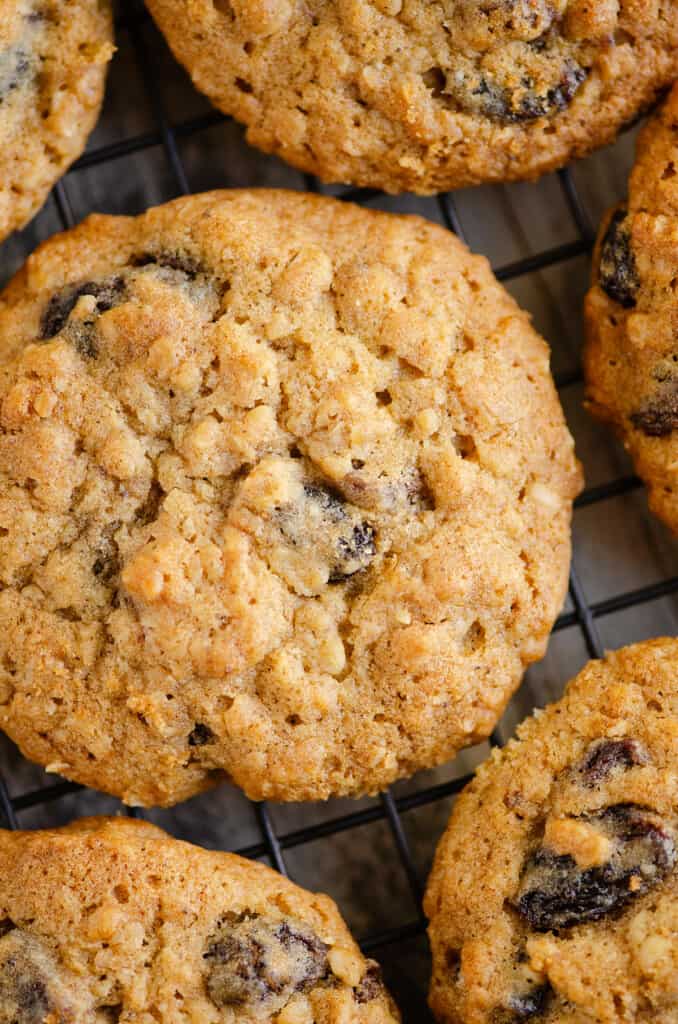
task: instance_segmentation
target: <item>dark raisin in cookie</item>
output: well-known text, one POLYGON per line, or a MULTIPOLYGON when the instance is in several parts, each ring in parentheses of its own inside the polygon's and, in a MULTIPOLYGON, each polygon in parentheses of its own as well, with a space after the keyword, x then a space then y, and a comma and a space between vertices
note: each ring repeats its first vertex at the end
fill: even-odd
POLYGON ((334 979, 328 961, 328 948, 313 931, 294 919, 281 921, 268 919, 257 914, 227 915, 210 938, 204 958, 209 962, 207 988, 212 1002, 219 1008, 252 1005, 266 1003, 271 1014, 285 1006, 296 992, 305 993, 324 984, 332 985, 334 979))
POLYGON ((678 1017, 678 789, 678 639, 660 639, 625 648, 588 664, 568 687, 561 701, 535 714, 518 728, 518 737, 487 761, 456 803, 446 833, 439 846, 426 897, 434 961, 430 1003, 444 1024, 511 1024, 525 1020, 543 1024, 627 1021, 637 1024, 674 1024, 678 1017))
POLYGON ((618 208, 612 215, 601 240, 598 265, 598 279, 601 288, 613 301, 628 309, 635 306, 637 293, 640 286, 634 253, 631 245, 630 232, 628 224, 628 211, 624 208, 618 208))

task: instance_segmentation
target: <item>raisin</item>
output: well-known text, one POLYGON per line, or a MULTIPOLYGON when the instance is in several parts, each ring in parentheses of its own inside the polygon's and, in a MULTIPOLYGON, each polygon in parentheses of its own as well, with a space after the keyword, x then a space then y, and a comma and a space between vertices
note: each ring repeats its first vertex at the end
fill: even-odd
POLYGON ((611 857, 604 865, 582 870, 570 855, 556 855, 542 846, 526 862, 515 907, 536 931, 556 930, 599 919, 625 908, 628 903, 658 884, 674 867, 676 860, 675 841, 658 816, 636 805, 620 804, 581 819, 598 828, 612 843, 611 857))
POLYGON ((658 388, 654 396, 650 399, 635 412, 630 415, 630 422, 649 437, 663 437, 672 433, 678 426, 678 381, 667 381, 658 388))
POLYGON ((562 76, 558 84, 550 89, 544 94, 529 93, 521 102, 514 114, 515 120, 520 121, 530 120, 560 112, 566 109, 572 101, 579 87, 587 77, 587 71, 572 61, 566 61, 562 76))
POLYGON ((529 48, 536 53, 544 53, 548 48, 551 37, 551 32, 549 31, 550 25, 542 34, 528 41, 529 48))
POLYGON ((213 0, 215 9, 225 17, 232 21, 235 20, 235 14, 230 0, 213 0))
POLYGON ((512 1021, 518 1021, 528 1020, 541 1014, 545 1011, 551 990, 550 986, 546 984, 532 989, 527 992, 511 996, 508 1001, 508 1008, 512 1015, 512 1021))
POLYGON ((461 108, 471 113, 476 113, 503 124, 519 124, 554 115, 568 108, 589 71, 569 59, 564 62, 560 79, 552 86, 541 91, 536 90, 532 79, 527 74, 522 78, 518 87, 510 88, 485 75, 478 76, 474 74, 450 76, 443 98, 455 100, 461 108))
POLYGON ((296 992, 304 993, 331 979, 326 946, 307 925, 298 921, 275 921, 257 914, 230 915, 219 923, 216 933, 209 939, 204 958, 208 963, 207 990, 211 1000, 220 1010, 229 1007, 254 1007, 265 1003, 267 1013, 272 1015, 280 1010, 296 992))
POLYGON ((510 97, 506 90, 485 78, 481 78, 480 82, 476 89, 473 89, 471 95, 478 98, 477 104, 468 104, 472 108, 477 105, 480 112, 490 119, 501 122, 510 122, 512 119, 510 107, 510 97))
POLYGON ((211 729, 203 723, 196 723, 188 738, 188 744, 192 747, 198 747, 206 745, 215 738, 211 729))
POLYGON ((119 1003, 112 1006, 108 1006, 100 1007, 98 1011, 99 1015, 110 1024, 118 1024, 123 1012, 123 1005, 119 1003))
POLYGON ((119 563, 117 557, 110 555, 100 555, 93 564, 92 571, 95 576, 99 577, 100 581, 104 583, 108 582, 119 572, 119 563))
POLYGON ((80 322, 76 321, 69 325, 69 340, 82 357, 90 360, 98 358, 99 352, 97 341, 96 328, 93 321, 80 322))
POLYGON ((17 985, 17 1003, 19 1008, 25 1015, 26 1021, 34 1021, 42 1023, 46 1018, 50 1007, 46 986, 44 982, 38 979, 29 979, 17 985))
POLYGON ((640 283, 634 255, 631 246, 630 232, 627 223, 627 211, 620 207, 612 216, 603 239, 600 251, 599 272, 600 286, 608 296, 625 308, 631 308, 635 306, 640 283))
POLYGON ((144 501, 135 511, 135 520, 141 526, 148 525, 156 520, 159 514, 162 501, 164 496, 164 492, 160 484, 155 479, 151 483, 148 493, 144 501))
POLYGON ((492 1024, 518 1024, 522 1021, 532 1020, 545 1012, 552 992, 551 986, 547 983, 510 996, 505 1005, 495 1010, 491 1017, 492 1024))
POLYGON ((341 494, 333 488, 316 484, 304 484, 304 494, 321 508, 331 522, 336 523, 346 519, 347 515, 344 503, 341 494))
POLYGON ((446 76, 442 68, 436 66, 429 69, 422 74, 422 79, 427 89, 430 91, 433 98, 439 98, 443 93, 446 86, 446 76))
POLYGON ((120 558, 118 546, 114 538, 114 534, 120 528, 120 521, 113 521, 107 525, 106 529, 99 538, 97 545, 97 556, 92 566, 92 573, 104 584, 108 583, 120 572, 120 558))
MULTIPOLYGON (((69 285, 53 295, 49 300, 41 318, 40 338, 47 341, 62 331, 80 297, 91 294, 96 300, 96 313, 100 314, 109 310, 123 298, 125 291, 125 283, 123 277, 117 276, 96 282, 88 281, 75 285, 69 285)), ((76 332, 75 342, 78 346, 78 336, 76 332)), ((86 348, 89 343, 81 342, 86 348)))
POLYGON ((47 955, 36 940, 16 928, 0 939, 0 1021, 9 1024, 42 1024, 46 1020, 61 1021, 62 1016, 51 1002, 44 970, 47 955))
POLYGON ((642 746, 637 740, 629 739, 616 740, 605 739, 590 746, 579 769, 583 777, 584 784, 588 787, 594 787, 614 773, 648 763, 648 756, 642 746))
POLYGON ((361 522, 353 527, 351 534, 347 537, 340 536, 337 541, 337 552, 339 559, 330 572, 328 583, 341 583, 353 575, 370 562, 376 553, 375 536, 375 530, 371 525, 365 522, 361 522))
POLYGON ((21 86, 29 77, 32 67, 29 54, 22 49, 7 51, 0 55, 0 104, 11 93, 21 86))
POLYGON ((363 461, 360 466, 354 466, 352 471, 346 474, 341 481, 341 489, 344 499, 360 508, 368 510, 378 509, 391 512, 402 506, 404 502, 422 510, 432 510, 435 506, 435 502, 429 486, 419 469, 415 466, 406 467, 398 476, 391 477, 382 471, 376 476, 358 471, 366 465, 363 461))
POLYGON ((342 583, 369 566, 376 554, 376 530, 369 522, 365 521, 357 510, 345 502, 340 494, 332 488, 315 483, 306 483, 303 488, 303 500, 299 505, 278 507, 277 514, 282 534, 292 546, 301 551, 308 547, 309 557, 321 558, 327 564, 328 582, 332 584, 342 583))
POLYGON ((365 973, 359 983, 353 990, 354 999, 357 1003, 362 1004, 370 1002, 383 995, 385 992, 380 966, 374 961, 368 960, 365 973))
POLYGON ((405 491, 408 502, 413 506, 425 511, 435 510, 435 497, 427 481, 418 468, 414 468, 406 477, 405 482, 405 491))

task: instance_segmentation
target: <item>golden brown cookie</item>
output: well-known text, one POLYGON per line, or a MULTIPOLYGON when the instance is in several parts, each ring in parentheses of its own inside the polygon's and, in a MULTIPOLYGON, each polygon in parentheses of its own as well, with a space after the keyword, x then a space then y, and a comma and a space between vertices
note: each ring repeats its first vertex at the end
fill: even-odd
POLYGON ((456 803, 448 829, 439 846, 426 898, 434 960, 431 1003, 439 1019, 447 1024, 512 1024, 526 1020, 539 1024, 676 1024, 678 1015, 678 639, 660 639, 627 647, 589 664, 569 685, 562 700, 535 714, 518 728, 518 738, 490 757, 456 803))
POLYGON ((444 230, 419 218, 398 217, 295 192, 215 192, 179 200, 135 218, 94 217, 39 249, 0 299, 0 581, 0 724, 32 760, 135 803, 170 804, 204 788, 225 772, 253 798, 306 799, 375 791, 399 777, 445 760, 490 732, 528 663, 541 656, 567 584, 571 503, 581 479, 548 368, 548 349, 487 266, 444 230))
POLYGON ((678 2, 674 0, 383 0, 148 0, 148 7, 193 81, 219 108, 246 124, 249 142, 327 180, 404 191, 428 193, 481 182, 534 178, 609 141, 678 74, 678 2))
POLYGON ((678 530, 678 87, 674 88, 660 112, 649 122, 639 138, 636 163, 630 178, 628 201, 608 213, 602 224, 595 255, 592 287, 586 299, 587 343, 585 353, 588 409, 614 426, 632 457, 637 471, 648 487, 650 506, 674 531, 678 530))
POLYGON ((333 903, 326 895, 308 893, 263 865, 229 854, 208 851, 174 840, 153 825, 122 818, 92 818, 55 831, 0 832, 0 1023, 5 1024, 126 1024, 130 1022, 168 1024, 265 1024, 397 1024, 400 1016, 382 983, 377 963, 364 960, 333 903))
POLYGON ((96 121, 102 101, 106 68, 112 54, 112 16, 109 0, 0 0, 0 240, 31 218, 43 204, 52 186, 84 149, 88 136, 96 121))

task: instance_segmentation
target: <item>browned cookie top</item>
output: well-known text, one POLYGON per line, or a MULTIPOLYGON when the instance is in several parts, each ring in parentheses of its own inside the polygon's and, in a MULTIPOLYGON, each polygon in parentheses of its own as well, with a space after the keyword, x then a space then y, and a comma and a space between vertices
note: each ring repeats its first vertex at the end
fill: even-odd
POLYGON ((586 299, 587 342, 585 358, 588 406, 594 414, 612 423, 621 436, 649 490, 650 507, 674 530, 678 530, 678 88, 674 88, 665 104, 639 137, 636 163, 630 178, 628 200, 607 214, 603 222, 594 259, 592 287, 586 299))
POLYGON ((172 803, 205 787, 225 772, 255 798, 305 799, 376 790, 489 734, 527 664, 541 655, 564 594, 570 551, 570 512, 580 478, 549 372, 547 348, 480 258, 437 226, 295 192, 206 193, 157 208, 136 219, 96 217, 39 249, 0 300, 0 581, 0 723, 30 757, 67 775, 141 803, 172 803))
POLYGON ((562 700, 522 723, 516 739, 485 763, 455 805, 448 829, 440 844, 426 899, 434 958, 431 1000, 441 1022, 471 1024, 676 1024, 678 1010, 678 641, 666 638, 626 648, 588 665, 570 684, 562 700))
POLYGON ((112 54, 112 19, 109 0, 0 0, 0 240, 16 228, 21 227, 41 206, 54 183, 83 150, 100 108, 107 64, 112 54))
POLYGON ((0 1024, 267 1024, 397 1024, 400 1017, 381 980, 378 964, 364 959, 329 897, 308 893, 262 865, 227 854, 210 852, 176 841, 147 823, 105 818, 84 820, 56 832, 0 832, 0 1024))
POLYGON ((151 12, 196 84, 218 107, 246 123, 250 142, 326 179, 399 190, 430 192, 485 181, 535 177, 610 140, 625 123, 633 119, 678 72, 678 3, 674 0, 424 0, 148 0, 151 12))

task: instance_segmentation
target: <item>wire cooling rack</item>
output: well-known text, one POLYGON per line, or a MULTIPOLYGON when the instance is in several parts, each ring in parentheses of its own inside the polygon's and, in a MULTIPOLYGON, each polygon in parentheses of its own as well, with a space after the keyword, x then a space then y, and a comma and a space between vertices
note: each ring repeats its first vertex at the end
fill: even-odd
MULTIPOLYGON (((246 148, 240 128, 207 106, 191 116, 176 118, 176 111, 201 102, 172 60, 142 6, 135 2, 125 4, 117 21, 119 56, 115 58, 102 130, 96 132, 89 149, 53 191, 51 202, 28 230, 7 243, 0 254, 1 273, 6 277, 41 238, 60 227, 69 228, 91 208, 112 205, 116 212, 136 212, 144 206, 210 185, 287 184, 393 210, 417 210, 465 239, 470 222, 472 249, 486 236, 497 250, 496 200, 514 229, 527 207, 526 254, 495 264, 495 273, 520 300, 542 304, 524 283, 537 278, 551 307, 546 325, 573 319, 578 334, 579 312, 548 275, 553 271, 561 283, 573 277, 578 307, 585 284, 585 264, 594 240, 594 221, 578 186, 579 168, 548 177, 545 184, 478 190, 426 199, 388 197, 367 189, 330 189, 246 148), (545 187, 539 209, 560 204, 559 239, 538 244, 546 235, 529 209, 545 187), (145 108, 144 130, 129 130, 129 110, 145 108), (191 159, 200 168, 196 174, 187 167, 186 150, 191 159), (92 185, 105 174, 103 193, 92 185), (123 210, 114 200, 123 194, 123 210), (146 154, 149 163, 134 162, 146 154)), ((365 951, 383 961, 387 981, 408 1023, 432 1020, 425 1004, 428 966, 421 898, 427 869, 452 799, 468 780, 468 769, 488 752, 486 745, 458 758, 453 765, 399 784, 376 799, 291 806, 252 804, 228 785, 171 811, 142 813, 176 835, 266 861, 301 884, 334 894, 365 951)), ((582 378, 574 360, 554 374, 581 456, 599 479, 576 500, 575 551, 567 604, 555 624, 546 662, 528 672, 527 680, 490 742, 500 743, 531 706, 554 698, 587 657, 601 657, 604 648, 658 633, 675 631, 678 615, 678 551, 663 529, 648 516, 641 487, 615 443, 579 413, 582 378)), ((10 828, 45 826, 90 812, 122 813, 121 804, 68 782, 56 782, 21 759, 13 745, 0 740, 0 824, 10 828)), ((630 150, 629 142, 607 189, 612 156, 591 172, 609 204, 620 197, 630 150)), ((533 308, 540 328, 545 309, 533 308)))

